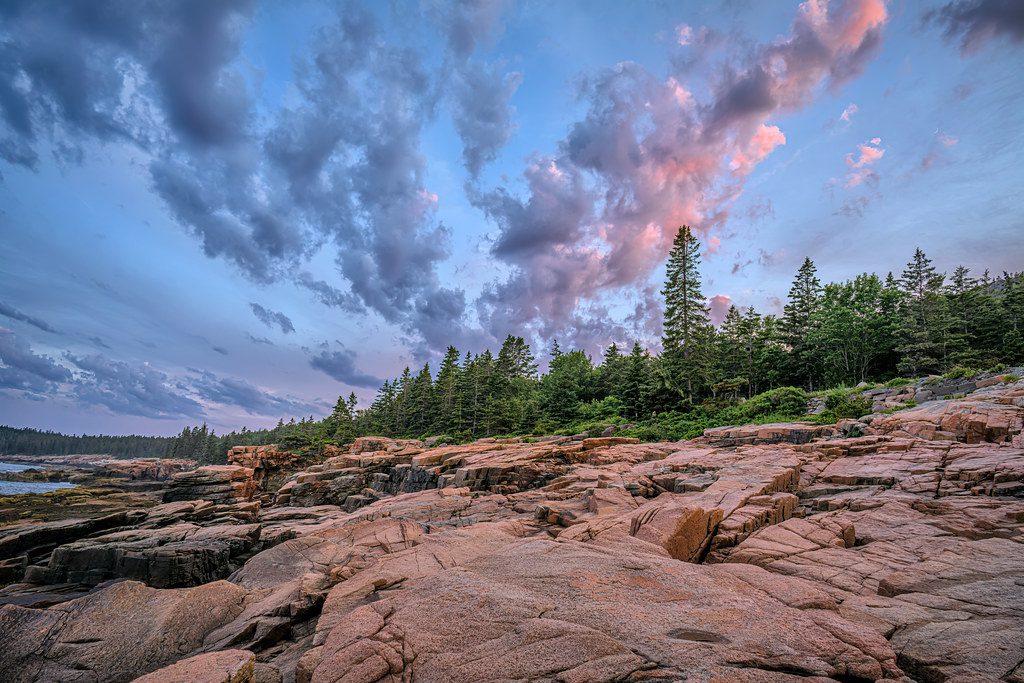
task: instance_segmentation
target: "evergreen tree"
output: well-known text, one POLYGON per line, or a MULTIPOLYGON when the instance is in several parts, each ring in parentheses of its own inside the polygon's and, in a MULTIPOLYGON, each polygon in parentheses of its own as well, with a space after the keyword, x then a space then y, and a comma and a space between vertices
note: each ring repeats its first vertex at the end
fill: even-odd
POLYGON ((701 289, 699 269, 699 244, 688 225, 680 227, 674 240, 667 267, 666 280, 662 293, 665 299, 663 346, 666 366, 672 384, 692 401, 696 393, 707 383, 710 367, 710 343, 713 337, 707 304, 701 289))
POLYGON ((809 341, 810 334, 815 323, 821 292, 821 286, 814 263, 808 256, 804 261, 797 273, 788 295, 788 301, 784 308, 784 314, 782 322, 783 338, 789 349, 789 356, 792 376, 796 382, 805 384, 808 389, 813 389, 818 365, 815 348, 809 341))
POLYGON ((897 350, 901 357, 899 368, 901 372, 914 376, 939 369, 943 350, 937 341, 940 337, 937 328, 940 316, 942 276, 938 274, 923 251, 919 247, 903 272, 900 283, 904 296, 904 305, 901 328, 899 332, 900 343, 897 350))

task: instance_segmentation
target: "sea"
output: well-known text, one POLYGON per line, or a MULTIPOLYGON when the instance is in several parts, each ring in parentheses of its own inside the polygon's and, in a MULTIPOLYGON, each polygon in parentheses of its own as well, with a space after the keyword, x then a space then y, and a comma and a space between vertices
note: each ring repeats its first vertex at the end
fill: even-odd
MULTIPOLYGON (((74 487, 75 485, 69 482, 20 482, 0 480, 0 496, 34 493, 44 493, 60 489, 74 487)), ((20 472, 37 466, 18 463, 9 463, 0 461, 0 473, 9 472, 20 472)))

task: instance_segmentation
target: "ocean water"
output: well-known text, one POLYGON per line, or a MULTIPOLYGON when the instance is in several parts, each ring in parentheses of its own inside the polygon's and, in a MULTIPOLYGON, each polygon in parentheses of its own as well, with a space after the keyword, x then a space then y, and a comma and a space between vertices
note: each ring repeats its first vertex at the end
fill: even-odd
MULTIPOLYGON (((75 485, 68 482, 17 482, 0 480, 0 495, 13 495, 31 493, 43 493, 65 488, 73 487, 75 485)), ((0 462, 0 472, 20 472, 28 469, 32 469, 33 465, 0 462)))

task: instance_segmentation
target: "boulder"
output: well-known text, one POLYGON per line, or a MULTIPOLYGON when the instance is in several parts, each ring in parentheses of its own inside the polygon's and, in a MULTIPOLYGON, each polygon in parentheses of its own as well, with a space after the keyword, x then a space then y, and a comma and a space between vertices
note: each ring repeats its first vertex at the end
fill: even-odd
POLYGON ((167 485, 163 495, 163 502, 191 500, 202 500, 220 502, 250 500, 256 491, 257 483, 254 478, 255 471, 251 468, 235 465, 208 465, 191 471, 175 474, 167 485))
POLYGON ((255 668, 255 657, 251 651, 233 649, 196 655, 135 679, 135 683, 256 683, 255 668))

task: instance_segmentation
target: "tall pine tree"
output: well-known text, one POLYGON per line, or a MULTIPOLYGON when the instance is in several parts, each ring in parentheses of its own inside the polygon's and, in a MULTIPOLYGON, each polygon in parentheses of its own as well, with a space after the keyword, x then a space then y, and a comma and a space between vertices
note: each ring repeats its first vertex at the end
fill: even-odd
POLYGON ((688 225, 680 227, 674 240, 667 267, 666 280, 662 293, 665 299, 664 330, 663 336, 664 360, 670 381, 690 402, 707 382, 710 368, 712 331, 707 303, 701 290, 699 244, 688 225))

